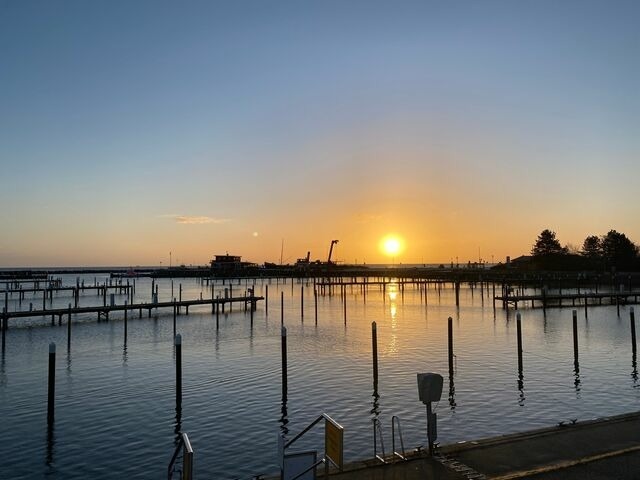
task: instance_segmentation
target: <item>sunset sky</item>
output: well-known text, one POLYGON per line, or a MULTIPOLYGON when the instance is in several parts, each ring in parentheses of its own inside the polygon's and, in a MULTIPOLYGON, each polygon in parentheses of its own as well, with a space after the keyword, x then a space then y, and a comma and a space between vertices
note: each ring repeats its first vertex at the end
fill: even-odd
POLYGON ((580 246, 585 237, 615 229, 640 243, 640 2, 634 1, 244 1, 62 1, 0 0, 0 266, 131 265, 168 265, 171 250, 173 263, 204 264, 214 255, 228 252, 256 262, 279 261, 283 241, 285 262, 307 255, 325 260, 331 239, 340 239, 335 251, 339 261, 423 263, 476 260, 497 261, 527 253, 543 228, 555 230, 561 243, 580 246), (381 239, 391 234, 401 237, 403 249, 392 258, 380 251, 381 239))

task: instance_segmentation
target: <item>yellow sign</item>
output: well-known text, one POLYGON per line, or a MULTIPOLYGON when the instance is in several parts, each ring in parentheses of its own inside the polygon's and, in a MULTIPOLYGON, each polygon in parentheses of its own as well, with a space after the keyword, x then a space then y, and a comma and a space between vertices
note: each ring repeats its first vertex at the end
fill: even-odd
POLYGON ((343 427, 338 424, 325 414, 325 455, 341 470, 343 467, 343 427))

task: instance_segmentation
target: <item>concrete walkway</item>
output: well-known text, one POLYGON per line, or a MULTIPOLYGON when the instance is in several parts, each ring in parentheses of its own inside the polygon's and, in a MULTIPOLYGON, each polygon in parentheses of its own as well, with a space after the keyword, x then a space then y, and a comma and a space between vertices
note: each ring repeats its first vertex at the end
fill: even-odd
POLYGON ((426 479, 444 480, 473 479, 511 480, 520 479, 550 480, 555 479, 640 479, 640 412, 629 414, 504 436, 443 446, 435 458, 426 457, 423 453, 415 455, 405 462, 401 461, 385 465, 371 460, 351 464, 342 472, 331 475, 331 479, 340 480, 362 479, 367 480, 403 480, 426 479))

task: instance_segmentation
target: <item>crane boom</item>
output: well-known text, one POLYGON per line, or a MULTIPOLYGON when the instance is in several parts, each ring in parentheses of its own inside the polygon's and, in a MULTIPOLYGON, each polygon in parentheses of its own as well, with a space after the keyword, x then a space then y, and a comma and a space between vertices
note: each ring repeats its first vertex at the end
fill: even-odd
POLYGON ((331 261, 332 253, 334 245, 338 243, 338 240, 331 240, 330 250, 329 251, 327 263, 329 264, 333 263, 331 261))

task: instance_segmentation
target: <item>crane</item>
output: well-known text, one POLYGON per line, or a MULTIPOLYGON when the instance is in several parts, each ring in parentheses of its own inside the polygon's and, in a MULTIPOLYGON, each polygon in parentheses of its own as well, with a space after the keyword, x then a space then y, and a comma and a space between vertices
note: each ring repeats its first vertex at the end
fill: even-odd
POLYGON ((338 243, 338 240, 331 240, 330 248, 328 256, 327 264, 331 264, 332 263, 331 261, 332 253, 334 245, 338 243))

